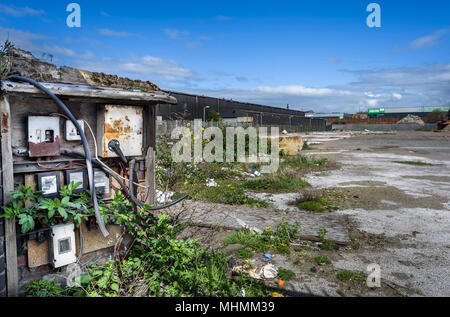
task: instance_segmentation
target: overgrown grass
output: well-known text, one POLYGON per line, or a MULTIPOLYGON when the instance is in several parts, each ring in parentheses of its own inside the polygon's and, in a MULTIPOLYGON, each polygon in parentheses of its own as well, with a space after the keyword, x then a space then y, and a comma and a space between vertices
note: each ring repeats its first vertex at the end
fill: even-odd
POLYGON ((324 256, 317 256, 315 259, 318 264, 321 265, 327 265, 331 264, 331 260, 328 257, 324 256))
POLYGON ((280 173, 278 174, 274 174, 260 178, 246 181, 243 185, 244 188, 249 190, 269 192, 290 191, 294 191, 298 189, 310 186, 308 182, 298 177, 297 175, 284 173, 280 173))
POLYGON ((299 155, 297 156, 292 156, 286 157, 283 163, 283 164, 291 167, 296 169, 300 169, 315 166, 322 166, 326 164, 328 160, 325 158, 317 158, 309 156, 299 155))
POLYGON ((245 248, 240 250, 239 250, 237 254, 238 257, 244 259, 248 259, 253 257, 254 256, 254 252, 252 250, 245 248))
POLYGON ((298 233, 299 227, 298 222, 294 225, 282 222, 277 224, 274 230, 268 226, 262 233, 258 233, 251 230, 245 229, 233 232, 226 237, 223 243, 224 246, 232 244, 240 244, 248 248, 258 252, 266 252, 271 248, 279 253, 290 253, 289 246, 296 238, 298 233))
POLYGON ((314 190, 303 191, 302 197, 296 200, 295 204, 300 210, 304 210, 312 212, 324 212, 332 210, 338 208, 332 205, 326 198, 323 198, 323 192, 314 190))
POLYGON ((244 274, 239 275, 232 279, 227 278, 228 267, 227 263, 228 257, 223 253, 208 249, 193 239, 179 240, 174 237, 183 228, 173 224, 168 215, 159 215, 156 221, 148 217, 148 207, 120 216, 126 220, 128 233, 135 237, 135 244, 129 258, 123 260, 91 265, 87 274, 82 275, 74 287, 62 287, 56 283, 49 283, 43 280, 34 282, 27 286, 27 296, 40 297, 80 296, 93 297, 168 296, 172 297, 201 296, 234 297, 241 296, 241 291, 245 290, 246 296, 269 296, 269 290, 264 283, 252 279, 244 274))
POLYGON ((193 199, 198 200, 205 201, 213 203, 219 203, 233 205, 249 205, 266 208, 270 205, 266 202, 262 201, 252 198, 246 196, 243 186, 236 184, 226 184, 228 185, 221 184, 217 187, 208 187, 203 184, 202 185, 190 185, 184 186, 184 189, 188 191, 193 199))
POLYGON ((360 272, 344 270, 337 273, 336 277, 341 281, 356 281, 360 282, 365 280, 366 278, 365 274, 362 272, 360 272))
POLYGON ((419 161, 394 161, 394 163, 401 164, 409 165, 420 166, 428 166, 432 165, 432 164, 419 161))
POLYGON ((296 276, 294 272, 288 269, 287 269, 280 267, 278 270, 278 277, 282 280, 287 281, 292 279, 296 276))

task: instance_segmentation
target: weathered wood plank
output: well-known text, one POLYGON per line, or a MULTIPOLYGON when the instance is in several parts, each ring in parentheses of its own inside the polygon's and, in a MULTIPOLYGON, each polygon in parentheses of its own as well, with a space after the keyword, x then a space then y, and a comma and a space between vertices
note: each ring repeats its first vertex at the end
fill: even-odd
MULTIPOLYGON (((11 117, 9 101, 5 95, 0 100, 1 132, 1 139, 3 188, 4 205, 12 201, 12 196, 8 193, 14 189, 13 159, 11 141, 11 117)), ((7 287, 8 296, 13 297, 18 296, 18 278, 17 255, 16 228, 15 219, 5 219, 5 236, 7 287)))
POLYGON ((156 155, 155 151, 153 147, 149 147, 147 153, 145 163, 146 167, 145 176, 145 184, 148 188, 148 194, 145 203, 149 205, 155 205, 156 201, 156 192, 155 171, 156 159, 156 155))
MULTIPOLYGON (((137 92, 113 88, 98 87, 77 85, 62 84, 42 83, 42 85, 56 95, 66 97, 84 97, 121 100, 148 101, 167 103, 177 103, 176 99, 161 91, 151 92, 137 92)), ((1 90, 8 93, 24 93, 36 95, 40 95, 44 94, 40 90, 29 84, 12 82, 8 81, 2 81, 1 90)))

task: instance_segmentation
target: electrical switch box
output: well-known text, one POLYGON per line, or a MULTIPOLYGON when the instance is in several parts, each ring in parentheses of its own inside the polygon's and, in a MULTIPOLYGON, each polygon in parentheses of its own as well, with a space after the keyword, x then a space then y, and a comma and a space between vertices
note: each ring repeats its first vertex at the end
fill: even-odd
POLYGON ((56 171, 54 172, 41 173, 37 174, 38 180, 38 190, 42 192, 42 196, 45 198, 54 198, 58 196, 59 195, 60 187, 60 172, 56 171))
POLYGON ((50 263, 54 268, 58 268, 76 262, 75 248, 76 250, 75 242, 74 223, 65 223, 67 224, 62 224, 51 227, 51 233, 49 241, 49 255, 50 263))
POLYGON ((79 194, 87 190, 88 186, 87 177, 87 170, 85 169, 70 169, 72 170, 67 170, 65 171, 66 175, 65 174, 66 185, 68 185, 71 183, 75 184, 78 183, 82 183, 72 192, 75 194, 79 194))
MULTIPOLYGON (((79 132, 74 125, 71 120, 67 120, 65 126, 65 139, 68 141, 81 141, 81 137, 79 132)), ((82 131, 84 132, 84 120, 77 120, 80 126, 82 131)))
POLYGON ((108 195, 110 192, 110 180, 108 176, 102 170, 98 169, 94 169, 94 177, 95 191, 100 194, 103 195, 108 195))
POLYGON ((105 158, 114 158, 118 157, 117 153, 109 148, 108 145, 111 140, 116 140, 120 143, 120 148, 125 157, 138 156, 144 156, 143 151, 143 106, 137 106, 105 105, 99 109, 97 120, 97 143, 99 151, 99 155, 105 158))
POLYGON ((43 116, 28 116, 28 134, 29 156, 32 157, 60 156, 60 146, 61 142, 60 137, 60 123, 59 117, 43 116))

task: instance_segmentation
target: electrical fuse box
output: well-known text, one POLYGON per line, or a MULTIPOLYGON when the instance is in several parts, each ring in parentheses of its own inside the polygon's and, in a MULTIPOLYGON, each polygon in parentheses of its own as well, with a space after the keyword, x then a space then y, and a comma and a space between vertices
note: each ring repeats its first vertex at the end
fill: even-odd
POLYGON ((99 109, 97 120, 97 143, 99 151, 99 155, 105 158, 113 158, 118 157, 117 153, 111 150, 108 145, 111 140, 116 140, 120 143, 120 147, 125 157, 136 156, 144 156, 143 151, 143 106, 137 106, 105 105, 99 109))
POLYGON ((60 189, 60 173, 57 171, 53 172, 51 172, 41 173, 37 174, 38 180, 38 190, 42 192, 42 196, 45 198, 54 198, 58 196, 60 189))
POLYGON ((60 123, 59 117, 43 116, 28 116, 28 137, 29 157, 35 157, 60 156, 60 146, 61 142, 60 137, 60 123))
POLYGON ((66 170, 65 173, 66 185, 68 185, 71 183, 75 184, 78 183, 82 183, 72 192, 75 194, 79 194, 87 190, 88 186, 87 177, 87 170, 85 169, 73 169, 71 170, 66 170))
POLYGON ((108 195, 110 192, 110 180, 108 176, 102 170, 98 169, 94 169, 94 177, 95 191, 100 194, 104 195, 108 195))
POLYGON ((49 242, 49 253, 50 263, 54 268, 58 268, 76 262, 75 248, 76 250, 75 242, 74 223, 65 223, 67 224, 62 224, 51 227, 51 232, 49 242))
MULTIPOLYGON (((67 120, 65 126, 65 139, 68 141, 81 141, 81 138, 80 134, 71 120, 67 120)), ((84 133, 84 120, 77 120, 80 126, 81 126, 81 129, 84 133)))

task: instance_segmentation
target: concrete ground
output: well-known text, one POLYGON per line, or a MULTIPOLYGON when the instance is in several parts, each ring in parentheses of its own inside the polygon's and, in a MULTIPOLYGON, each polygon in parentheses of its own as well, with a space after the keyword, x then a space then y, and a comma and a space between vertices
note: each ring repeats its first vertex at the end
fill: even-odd
MULTIPOLYGON (((286 283, 283 289, 298 294, 337 296, 450 296, 450 132, 346 133, 310 133, 304 137, 313 141, 313 150, 304 151, 304 155, 324 156, 337 163, 338 168, 329 170, 310 173, 306 177, 314 188, 326 190, 335 195, 342 208, 332 213, 316 214, 298 210, 289 204, 300 193, 282 194, 253 194, 271 203, 272 208, 258 208, 208 204, 190 201, 183 204, 181 217, 194 223, 224 226, 232 228, 247 227, 261 230, 282 220, 292 223, 298 221, 301 225, 300 235, 315 235, 320 228, 326 228, 330 239, 349 242, 350 236, 356 237, 361 246, 358 250, 346 247, 324 253, 316 244, 310 242, 300 251, 285 255, 277 255, 269 262, 296 272, 296 278, 286 283), (368 265, 374 263, 381 267, 382 288, 368 288, 365 283, 345 282, 336 279, 336 273, 345 270, 366 272, 368 265), (332 261, 332 265, 324 266, 318 265, 313 261, 316 255, 325 255, 332 261), (397 161, 410 161, 428 163, 427 165, 408 165, 397 161)), ((213 237, 209 237, 207 242, 218 242, 228 233, 221 231, 213 237)), ((262 259, 261 255, 255 255, 253 265, 262 265, 269 260, 262 259)))

